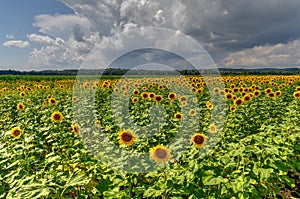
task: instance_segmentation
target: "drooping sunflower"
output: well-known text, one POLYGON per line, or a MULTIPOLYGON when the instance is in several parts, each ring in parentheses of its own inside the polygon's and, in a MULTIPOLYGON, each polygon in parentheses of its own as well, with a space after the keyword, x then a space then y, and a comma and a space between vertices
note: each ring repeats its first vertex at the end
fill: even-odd
POLYGON ((184 116, 180 113, 178 112, 174 114, 174 118, 177 120, 181 120, 183 117, 184 116))
POLYGON ((129 146, 133 145, 136 139, 136 136, 132 130, 128 129, 126 130, 119 130, 119 142, 121 145, 125 145, 129 146))
POLYGON ((200 148, 202 148, 205 144, 207 140, 207 138, 204 134, 196 133, 192 136, 192 137, 191 141, 195 147, 200 148))
POLYGON ((158 164, 167 162, 171 157, 171 153, 169 149, 166 147, 162 145, 158 145, 155 147, 150 149, 150 158, 152 158, 157 164, 158 162, 158 164))
POLYGON ((177 96, 176 93, 172 92, 171 91, 168 95, 168 99, 171 100, 176 100, 177 96))
POLYGON ((214 124, 210 124, 209 127, 209 132, 211 133, 215 133, 217 130, 217 126, 214 124))
POLYGON ((13 130, 12 128, 10 132, 11 134, 14 138, 18 138, 22 135, 23 131, 18 127, 14 127, 13 130))
POLYGON ((60 122, 63 118, 63 116, 61 112, 56 111, 52 113, 51 117, 52 121, 56 122, 60 122))
POLYGON ((80 129, 81 130, 79 125, 76 124, 72 126, 72 129, 75 135, 78 135, 80 133, 80 129))
POLYGON ((25 108, 24 104, 22 103, 18 103, 17 106, 17 110, 24 110, 25 108))

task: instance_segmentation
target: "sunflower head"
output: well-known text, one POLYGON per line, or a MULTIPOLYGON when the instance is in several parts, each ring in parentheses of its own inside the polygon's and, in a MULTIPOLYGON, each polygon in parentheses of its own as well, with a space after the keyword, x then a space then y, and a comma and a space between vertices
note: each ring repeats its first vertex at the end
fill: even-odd
POLYGON ((176 100, 177 96, 176 93, 172 92, 171 91, 168 95, 168 99, 171 100, 176 100))
POLYGON ((132 130, 128 129, 126 130, 120 130, 119 133, 119 142, 121 145, 125 145, 129 146, 133 145, 136 139, 136 136, 132 130))
POLYGON ((137 103, 139 99, 137 97, 133 97, 132 100, 133 103, 137 103))
POLYGON ((244 101, 240 98, 237 98, 234 102, 235 105, 237 106, 241 106, 243 102, 244 101))
POLYGON ((196 133, 192 136, 192 137, 191 141, 195 147, 200 148, 202 148, 205 144, 207 139, 205 135, 204 134, 196 133))
POLYGON ((25 108, 24 104, 22 103, 18 103, 17 106, 17 110, 24 110, 25 108))
POLYGON ((155 99, 155 101, 159 103, 159 102, 163 101, 163 97, 160 95, 156 95, 154 99, 155 99))
POLYGON ((80 126, 76 124, 72 126, 72 129, 75 135, 78 135, 80 132, 80 126))
POLYGON ((12 136, 15 138, 19 138, 22 134, 23 133, 21 129, 18 127, 13 128, 11 131, 10 130, 12 136))
POLYGON ((190 109, 189 112, 190 117, 191 116, 195 116, 196 115, 196 111, 194 109, 190 109))
POLYGON ((230 110, 231 112, 235 112, 236 111, 236 107, 234 106, 230 106, 230 110))
POLYGON ((63 117, 62 113, 55 111, 57 112, 53 112, 51 116, 52 121, 56 122, 60 122, 63 118, 63 117))
POLYGON ((293 93, 294 98, 299 99, 300 97, 300 91, 297 91, 293 93))
POLYGON ((209 127, 209 132, 211 133, 215 133, 217 130, 217 126, 214 124, 210 124, 209 127))
POLYGON ((181 120, 183 117, 184 116, 180 113, 178 112, 174 114, 174 118, 177 120, 181 120))
POLYGON ((147 92, 143 92, 141 95, 142 99, 148 99, 149 97, 148 93, 147 92))
POLYGON ((159 145, 155 147, 150 149, 150 158, 152 158, 157 164, 158 162, 158 164, 167 162, 171 157, 171 153, 169 149, 166 147, 162 145, 159 145))
POLYGON ((50 104, 56 104, 56 99, 51 97, 51 99, 50 97, 48 101, 49 103, 50 104))

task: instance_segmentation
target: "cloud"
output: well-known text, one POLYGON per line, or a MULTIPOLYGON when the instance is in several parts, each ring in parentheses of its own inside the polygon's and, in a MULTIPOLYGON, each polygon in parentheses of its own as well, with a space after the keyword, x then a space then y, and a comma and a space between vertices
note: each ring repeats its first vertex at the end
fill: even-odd
POLYGON ((14 39, 14 36, 11 34, 7 34, 6 37, 8 39, 14 39))
POLYGON ((74 27, 76 31, 80 30, 82 35, 83 34, 88 36, 92 34, 90 30, 92 25, 88 19, 82 16, 73 14, 63 15, 54 15, 44 14, 42 15, 38 15, 35 17, 35 21, 33 24, 34 27, 38 27, 40 32, 46 35, 49 35, 55 37, 59 37, 64 39, 68 39, 74 32, 74 27))
MULTIPOLYGON (((191 36, 207 50, 215 61, 221 65, 232 67, 255 65, 265 66, 282 65, 290 66, 298 63, 297 59, 286 58, 282 55, 294 53, 290 48, 280 47, 277 51, 271 50, 269 54, 265 54, 270 60, 258 55, 259 48, 267 49, 269 50, 278 45, 287 46, 295 46, 300 36, 300 26, 295 25, 300 22, 300 13, 298 9, 300 5, 300 0, 270 0, 266 1, 256 0, 249 1, 243 0, 238 1, 230 0, 225 1, 219 0, 191 0, 187 1, 181 0, 92 0, 88 1, 82 0, 60 0, 74 10, 74 14, 65 15, 61 14, 53 15, 45 14, 36 16, 33 26, 38 27, 40 32, 50 37, 44 38, 33 35, 29 38, 31 42, 46 45, 38 49, 34 49, 31 55, 31 63, 40 64, 32 59, 43 60, 49 65, 59 65, 73 67, 78 67, 95 45, 92 41, 100 42, 111 37, 115 34, 127 31, 135 28, 154 27, 170 28, 191 36), (52 45, 54 38, 59 38, 64 42, 58 45, 52 45), (251 58, 247 58, 246 53, 252 53, 251 58), (275 64, 273 60, 277 60, 279 64, 275 64)), ((168 43, 172 45, 173 40, 168 43)))
POLYGON ((2 45, 6 47, 21 48, 26 48, 30 45, 28 41, 16 40, 10 40, 5 42, 2 44, 2 45))
POLYGON ((222 65, 226 67, 240 67, 238 68, 247 67, 253 67, 257 68, 262 67, 272 67, 281 68, 286 66, 289 67, 300 67, 300 40, 295 40, 288 43, 282 43, 271 45, 260 46, 256 46, 252 48, 246 49, 236 52, 230 54, 222 61, 222 65))
POLYGON ((75 68, 79 67, 79 66, 89 52, 93 49, 95 44, 99 42, 99 37, 96 33, 87 38, 82 42, 77 41, 74 37, 70 37, 67 41, 60 39, 62 38, 57 38, 48 43, 48 45, 43 46, 40 48, 34 48, 30 54, 28 63, 27 64, 27 68, 39 69, 40 70, 51 67, 51 69, 75 68))
POLYGON ((35 34, 31 34, 27 35, 27 36, 31 42, 37 43, 38 44, 51 45, 55 44, 55 40, 49 37, 50 36, 44 36, 40 35, 33 33, 35 34))

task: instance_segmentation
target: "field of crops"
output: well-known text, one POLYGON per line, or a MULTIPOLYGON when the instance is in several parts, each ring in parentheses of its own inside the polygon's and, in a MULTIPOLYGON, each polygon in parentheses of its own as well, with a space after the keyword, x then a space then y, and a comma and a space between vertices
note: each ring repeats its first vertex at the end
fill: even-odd
POLYGON ((59 78, 55 77, 3 77, 0 81, 0 198, 182 198, 300 198, 300 76, 225 76, 221 78, 213 77, 187 76, 183 78, 174 76, 164 77, 144 77, 108 78, 99 80, 80 78, 76 80, 70 77, 59 78))

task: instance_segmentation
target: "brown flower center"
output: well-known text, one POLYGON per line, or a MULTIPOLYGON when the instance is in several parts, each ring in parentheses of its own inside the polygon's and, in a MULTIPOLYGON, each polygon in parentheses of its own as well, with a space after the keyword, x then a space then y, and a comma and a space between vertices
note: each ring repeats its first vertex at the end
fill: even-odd
POLYGON ((125 132, 123 134, 122 132, 121 138, 122 136, 122 140, 127 141, 125 142, 131 141, 133 136, 132 135, 131 133, 125 132))
POLYGON ((166 150, 162 149, 157 149, 155 152, 155 156, 161 159, 163 159, 167 157, 167 153, 166 150))
POLYGON ((196 135, 194 138, 194 142, 197 144, 203 144, 204 140, 204 137, 200 135, 196 135))

